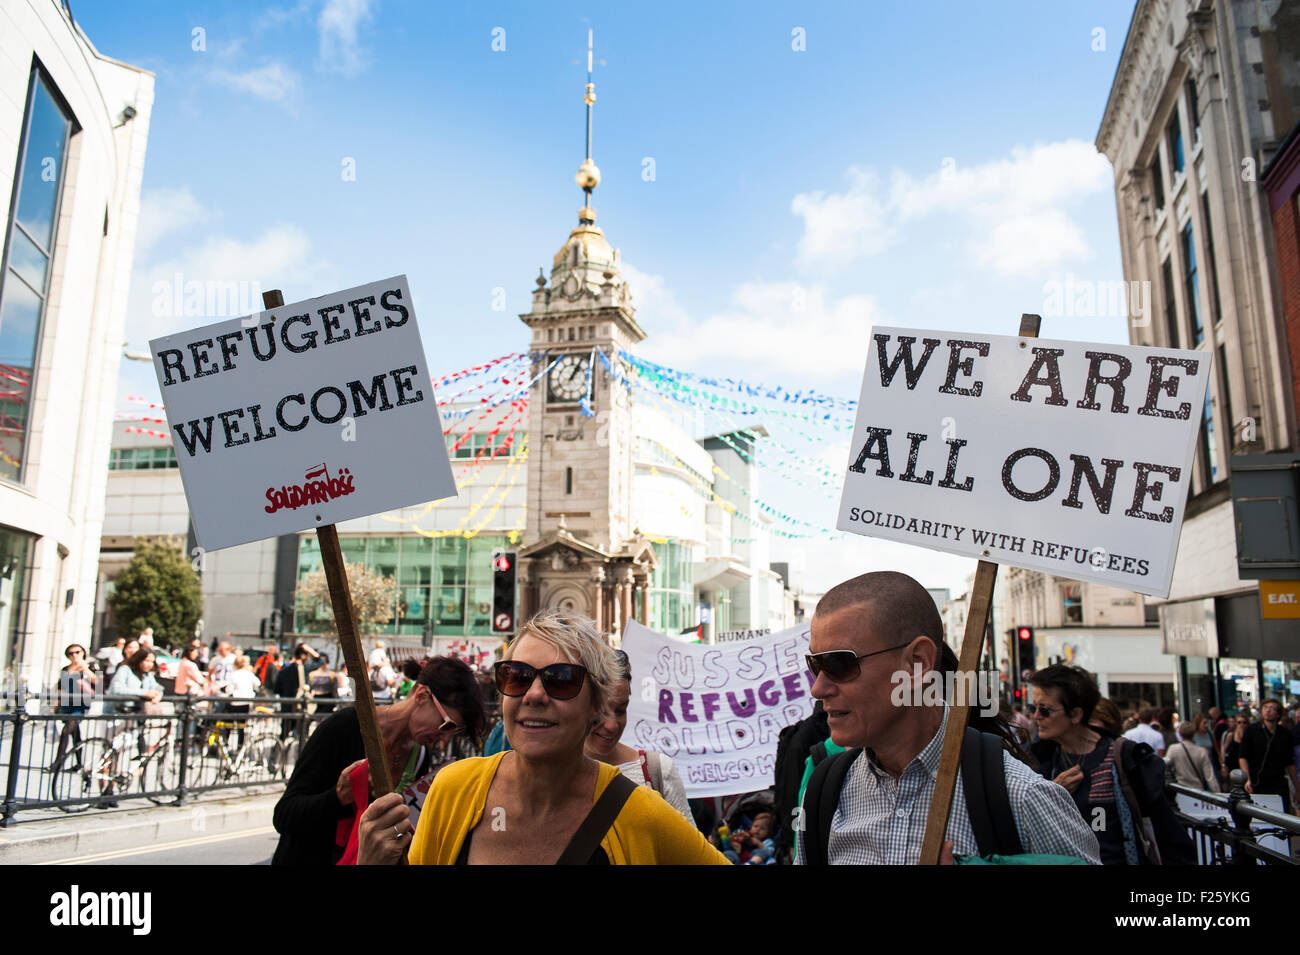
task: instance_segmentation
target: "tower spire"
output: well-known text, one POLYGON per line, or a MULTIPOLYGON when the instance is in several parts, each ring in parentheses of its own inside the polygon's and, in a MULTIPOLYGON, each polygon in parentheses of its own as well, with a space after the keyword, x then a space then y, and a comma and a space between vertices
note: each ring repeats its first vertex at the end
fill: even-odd
POLYGON ((585 89, 584 101, 586 105, 586 149, 585 158, 576 175, 576 181, 585 194, 584 205, 579 214, 579 224, 592 225, 595 220, 595 213, 591 206, 591 194, 600 181, 600 171, 592 160, 591 151, 593 106, 596 100, 592 76, 593 72, 593 29, 588 29, 587 67, 587 81, 585 89))

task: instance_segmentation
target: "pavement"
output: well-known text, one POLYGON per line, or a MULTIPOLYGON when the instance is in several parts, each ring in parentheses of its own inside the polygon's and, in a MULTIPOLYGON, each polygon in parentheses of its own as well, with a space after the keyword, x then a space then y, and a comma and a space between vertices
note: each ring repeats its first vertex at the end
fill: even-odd
POLYGON ((164 842, 173 843, 190 838, 196 843, 210 841, 209 837, 271 826, 273 810, 283 785, 274 788, 264 787, 257 793, 212 793, 193 798, 181 807, 144 804, 113 810, 90 810, 73 814, 62 813, 12 822, 8 828, 0 829, 0 865, 34 864, 77 856, 103 855, 164 842))

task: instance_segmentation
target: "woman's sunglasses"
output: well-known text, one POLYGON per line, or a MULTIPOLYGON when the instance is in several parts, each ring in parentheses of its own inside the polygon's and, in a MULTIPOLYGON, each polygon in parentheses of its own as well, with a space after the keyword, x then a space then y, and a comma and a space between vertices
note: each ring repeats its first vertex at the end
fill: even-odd
POLYGON ((442 718, 442 722, 439 727, 439 733, 451 733, 453 735, 461 729, 460 725, 449 718, 444 708, 435 695, 430 691, 430 697, 442 718))
POLYGON ((832 682, 840 683, 855 680, 861 673, 861 660, 908 645, 901 644, 864 654, 856 654, 851 650, 837 650, 805 655, 806 664, 809 671, 816 677, 824 673, 832 682))
POLYGON ((545 693, 554 700, 566 700, 575 698, 581 691, 587 675, 587 669, 579 664, 557 663, 538 669, 524 663, 512 660, 499 662, 493 667, 497 688, 505 696, 520 697, 525 695, 540 675, 545 693))

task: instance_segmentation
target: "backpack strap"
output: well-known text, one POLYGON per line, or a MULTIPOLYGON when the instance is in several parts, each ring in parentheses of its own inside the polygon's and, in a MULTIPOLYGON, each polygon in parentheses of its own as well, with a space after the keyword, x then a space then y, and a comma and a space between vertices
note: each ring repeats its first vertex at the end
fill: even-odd
POLYGON ((837 808, 844 779, 850 767, 862 751, 860 747, 829 756, 817 764, 805 790, 802 840, 807 865, 829 865, 828 849, 832 820, 837 808))
POLYGON ((809 753, 814 767, 817 767, 821 762, 827 758, 828 752, 826 745, 826 740, 821 740, 811 746, 809 753))
POLYGON ((981 733, 984 753, 983 767, 985 771, 984 786, 993 827, 997 839, 998 855, 1019 855, 1024 851, 1019 836, 1007 789, 1004 762, 1004 750, 1000 737, 989 733, 981 733))
POLYGON ((1000 738, 968 726, 964 738, 960 764, 967 811, 981 856, 1000 855, 1020 855, 1023 850, 1008 796, 1003 761, 1003 749, 1000 738))
POLYGON ((970 726, 966 726, 960 760, 960 768, 968 816, 974 833, 980 856, 987 857, 997 850, 996 836, 989 807, 984 766, 984 750, 980 731, 970 726))
POLYGON ((587 864, 617 817, 627 800, 638 787, 620 772, 605 788, 557 861, 556 865, 578 865, 587 864))

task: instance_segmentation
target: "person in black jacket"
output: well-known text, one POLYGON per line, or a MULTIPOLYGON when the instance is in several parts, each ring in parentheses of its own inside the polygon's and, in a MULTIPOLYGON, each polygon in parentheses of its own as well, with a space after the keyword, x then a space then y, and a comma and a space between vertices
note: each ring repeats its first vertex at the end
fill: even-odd
MULTIPOLYGON (((273 824, 281 836, 271 864, 331 865, 342 857, 345 846, 338 843, 339 823, 356 815, 350 774, 366 758, 356 709, 350 705, 325 719, 305 742, 285 791, 274 810, 273 824)), ((460 660, 439 656, 425 666, 412 693, 404 700, 378 709, 379 730, 396 790, 402 793, 415 814, 424 797, 418 783, 433 770, 432 747, 462 731, 477 743, 487 722, 474 672, 460 660)))
MULTIPOLYGON (((276 696, 285 699, 301 697, 305 698, 310 695, 309 676, 312 670, 320 666, 319 655, 314 649, 300 642, 295 649, 291 661, 279 670, 275 680, 274 688, 276 696)), ((283 740, 296 730, 299 721, 293 718, 299 704, 293 703, 280 703, 282 715, 281 721, 280 736, 283 740)))
POLYGON ((1029 708, 1036 721, 1039 740, 1030 747, 1040 774, 1069 790, 1083 818, 1097 836, 1103 865, 1140 865, 1160 860, 1163 864, 1196 864, 1195 845, 1174 814, 1164 792, 1165 764, 1147 744, 1111 735, 1088 724, 1090 717, 1101 698, 1095 679, 1083 668, 1058 664, 1035 672, 1030 679, 1036 703, 1029 708))

